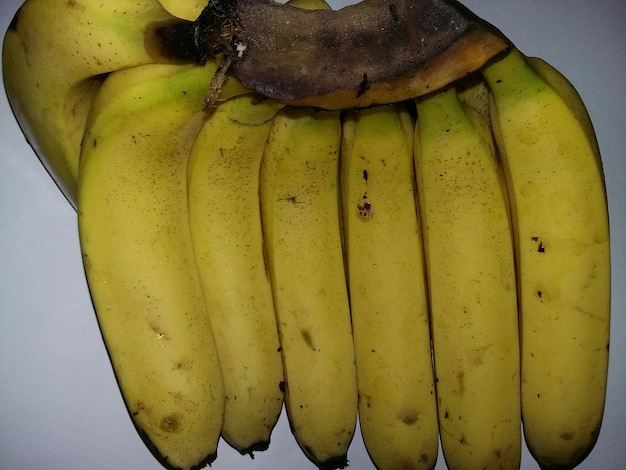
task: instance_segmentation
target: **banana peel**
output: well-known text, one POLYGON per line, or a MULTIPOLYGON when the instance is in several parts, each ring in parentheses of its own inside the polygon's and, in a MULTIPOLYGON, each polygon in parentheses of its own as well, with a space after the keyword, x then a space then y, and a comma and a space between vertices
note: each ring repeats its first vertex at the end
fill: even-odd
POLYGON ((159 49, 160 43, 155 37, 155 30, 169 21, 176 20, 155 0, 137 3, 116 1, 104 2, 69 2, 65 0, 26 0, 17 12, 5 33, 2 54, 3 77, 9 102, 27 140, 70 203, 76 205, 80 144, 91 105, 103 81, 109 73, 134 66, 156 62, 170 62, 159 49))
MULTIPOLYGON (((201 64, 216 54, 223 53, 225 58, 223 66, 247 87, 267 97, 295 106, 310 106, 332 110, 371 106, 408 100, 437 90, 483 66, 489 60, 509 48, 511 44, 502 33, 453 0, 383 0, 365 1, 336 10, 304 10, 270 0, 210 0, 197 19, 164 26, 158 31, 170 56, 182 60, 190 60, 201 64)), ((213 83, 214 94, 219 90, 219 83, 213 83)), ((225 73, 215 75, 218 82, 225 73)))

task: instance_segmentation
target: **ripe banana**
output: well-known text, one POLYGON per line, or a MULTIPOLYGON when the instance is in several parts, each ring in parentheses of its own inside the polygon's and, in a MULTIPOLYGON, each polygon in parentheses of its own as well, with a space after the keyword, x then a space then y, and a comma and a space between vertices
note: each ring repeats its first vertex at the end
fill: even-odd
POLYGON ((536 60, 528 61, 519 50, 512 52, 483 71, 493 96, 491 112, 496 141, 504 163, 510 196, 515 233, 521 322, 522 408, 525 438, 531 452, 542 468, 572 468, 582 461, 594 446, 602 421, 607 378, 610 312, 610 261, 608 212, 601 163, 593 128, 583 104, 572 85, 548 64, 536 60))
POLYGON ((418 123, 416 129, 415 154, 418 194, 422 215, 425 245, 441 442, 446 463, 450 469, 515 469, 519 467, 521 455, 518 328, 513 246, 504 181, 496 159, 490 128, 473 108, 462 106, 454 87, 417 101, 418 123))
POLYGON ((90 290, 105 343, 128 410, 139 432, 157 457, 169 468, 189 469, 214 460, 224 414, 224 390, 219 362, 193 251, 187 207, 187 160, 194 140, 204 121, 203 102, 215 66, 211 63, 204 67, 196 67, 150 64, 112 73, 100 89, 89 118, 81 158, 78 219, 82 254, 90 290))
POLYGON ((343 261, 339 207, 338 168, 341 124, 339 112, 323 113, 307 108, 284 108, 274 118, 264 153, 260 175, 261 215, 279 330, 285 375, 285 405, 293 434, 307 457, 322 469, 344 468, 347 463, 347 449, 355 431, 357 412, 357 388, 348 296, 343 261))
POLYGON ((377 469, 431 469, 436 463, 439 439, 431 351, 423 246, 414 190, 413 138, 414 121, 405 105, 375 107, 347 113, 344 119, 340 166, 343 225, 359 395, 359 421, 364 443, 377 469))
POLYGON ((193 20, 198 17, 202 10, 208 4, 207 0, 159 0, 159 3, 169 12, 176 17, 189 20, 193 20))
POLYGON ((214 110, 198 135, 191 151, 188 170, 189 212, 193 245, 220 360, 226 397, 222 437, 242 454, 267 449, 271 432, 281 412, 283 401, 283 368, 271 287, 265 261, 259 202, 259 170, 265 144, 273 116, 283 105, 248 94, 227 101, 214 110))
POLYGON ((113 71, 151 62, 171 62, 160 53, 160 46, 154 35, 156 28, 174 19, 156 0, 133 2, 122 0, 97 1, 93 0, 74 1, 62 0, 26 0, 16 14, 5 36, 3 46, 3 73, 7 94, 15 115, 31 145, 67 199, 75 206, 79 165, 80 145, 88 112, 105 75, 113 71))

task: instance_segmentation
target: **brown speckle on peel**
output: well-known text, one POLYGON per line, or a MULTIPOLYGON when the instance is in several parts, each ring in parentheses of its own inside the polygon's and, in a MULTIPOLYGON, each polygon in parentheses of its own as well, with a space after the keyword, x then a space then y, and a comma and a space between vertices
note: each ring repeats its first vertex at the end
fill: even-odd
POLYGON ((287 197, 282 197, 277 200, 280 201, 286 201, 294 205, 298 204, 301 202, 297 200, 296 196, 285 196, 287 197))
POLYGON ((172 414, 173 415, 168 415, 162 418, 161 422, 159 424, 159 428, 164 431, 168 433, 175 433, 179 431, 180 427, 180 419, 178 415, 172 414))
POLYGON ((161 330, 159 326, 153 323, 149 323, 150 328, 154 331, 157 340, 165 340, 169 339, 165 333, 161 330))
POLYGON ((532 236, 531 239, 534 242, 538 242, 537 247, 537 252, 542 253, 546 252, 545 251, 545 247, 543 243, 538 236, 532 236))
POLYGON ((560 438, 564 440, 568 441, 572 440, 575 436, 575 433, 573 432, 563 432, 560 434, 560 438))
POLYGON ((398 414, 398 418, 405 424, 409 426, 414 425, 418 420, 419 414, 417 410, 412 408, 402 409, 398 414))
POLYGON ((315 350, 314 344, 313 341, 311 334, 308 330, 304 329, 302 330, 301 331, 301 335, 303 339, 307 345, 310 349, 315 350))
POLYGON ((141 402, 137 402, 134 407, 132 414, 133 417, 138 416, 144 409, 144 404, 141 402))
POLYGON ((458 390, 458 394, 462 396, 463 395, 465 390, 464 387, 464 372, 460 370, 457 374, 458 390))
POLYGON ((374 215, 372 204, 365 192, 362 197, 362 202, 357 205, 357 212, 360 218, 366 220, 372 219, 374 215))

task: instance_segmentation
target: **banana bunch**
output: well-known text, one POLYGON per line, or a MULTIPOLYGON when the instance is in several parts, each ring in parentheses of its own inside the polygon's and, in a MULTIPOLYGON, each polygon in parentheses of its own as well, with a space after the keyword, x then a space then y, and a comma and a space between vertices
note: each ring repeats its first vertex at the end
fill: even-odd
MULTIPOLYGON (((519 469, 524 442, 542 469, 575 468, 592 450, 602 422, 607 377, 610 312, 610 259, 607 203, 600 154, 591 121, 575 88, 552 66, 511 47, 474 73, 423 96, 369 107, 328 110, 287 104, 247 88, 225 70, 221 52, 201 65, 185 63, 159 52, 158 28, 182 18, 192 21, 203 10, 204 2, 26 0, 4 37, 3 62, 6 91, 23 131, 66 197, 76 208, 85 271, 99 325, 130 418, 153 455, 168 469, 196 469, 215 461, 221 439, 245 456, 267 449, 283 407, 302 454, 322 470, 344 468, 357 424, 373 466, 382 470, 435 468, 440 444, 448 469, 519 469), (208 107, 205 99, 217 90, 217 101, 208 107)), ((304 9, 329 9, 324 0, 292 0, 289 5, 304 9)))

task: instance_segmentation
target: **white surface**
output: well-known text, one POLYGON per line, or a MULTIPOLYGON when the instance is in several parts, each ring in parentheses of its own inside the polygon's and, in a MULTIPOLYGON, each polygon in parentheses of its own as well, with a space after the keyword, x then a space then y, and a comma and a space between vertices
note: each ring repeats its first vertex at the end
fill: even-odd
MULTIPOLYGON (((95 320, 82 269, 74 212, 53 183, 22 136, 3 93, 0 102, 0 468, 11 470, 135 469, 144 470, 161 468, 140 440, 125 411, 95 320)), ((563 72, 579 88, 595 124, 604 161, 611 217, 613 269, 612 332, 608 398, 604 423, 595 449, 579 469, 613 469, 626 468, 626 408, 622 400, 626 391, 626 321, 625 314, 626 166, 624 155, 626 147, 626 94, 624 87, 626 72, 626 33, 623 25, 626 9, 624 0, 465 0, 466 6, 500 28, 524 53, 543 57, 563 72)), ((255 460, 242 457, 222 443, 213 470, 313 469, 297 447, 282 416, 268 452, 258 453, 255 460)), ((349 454, 351 468, 359 470, 373 469, 357 434, 349 454)), ((2 0, 0 7, 0 32, 4 32, 22 0, 2 0)), ((522 469, 538 468, 525 450, 522 469)), ((446 468, 441 454, 436 468, 446 468)))

